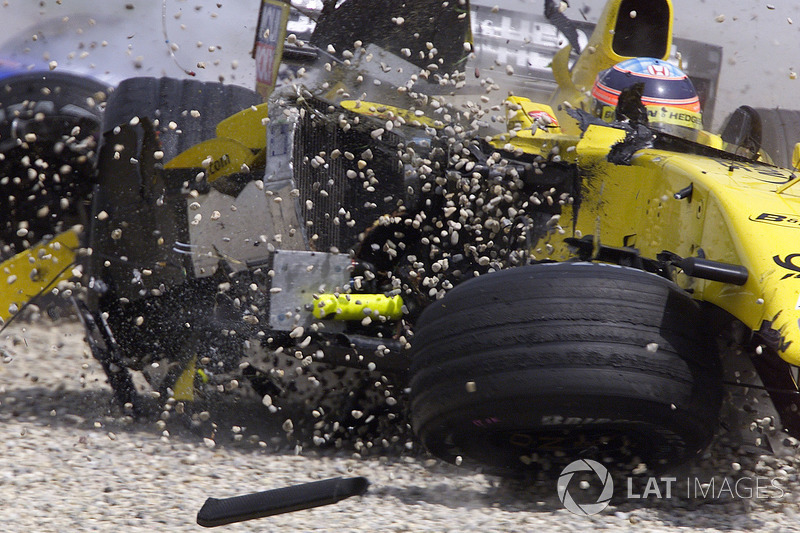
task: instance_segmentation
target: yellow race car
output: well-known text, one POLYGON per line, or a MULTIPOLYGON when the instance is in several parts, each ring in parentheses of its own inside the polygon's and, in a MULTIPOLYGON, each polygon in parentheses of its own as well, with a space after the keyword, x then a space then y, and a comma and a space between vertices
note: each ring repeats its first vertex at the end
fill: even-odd
MULTIPOLYGON (((95 357, 103 363, 119 403, 135 409, 138 402, 129 371, 143 371, 163 394, 189 402, 209 386, 225 388, 238 371, 269 404, 287 364, 298 376, 314 365, 357 367, 378 390, 380 408, 397 416, 397 400, 408 387, 411 426, 423 445, 447 461, 511 473, 566 459, 586 457, 627 468, 643 462, 653 467, 684 461, 706 448, 716 430, 723 393, 721 352, 736 348, 750 354, 789 431, 798 434, 795 369, 800 362, 800 263, 793 238, 800 227, 800 177, 774 165, 762 145, 759 112, 742 106, 718 135, 703 130, 695 97, 677 94, 666 102, 649 94, 645 78, 685 82, 669 59, 672 37, 672 6, 670 0, 610 0, 594 32, 577 55, 575 38, 551 63, 558 88, 547 102, 512 96, 504 103, 506 131, 485 136, 478 112, 456 95, 468 80, 464 68, 472 47, 468 2, 324 2, 309 43, 287 38, 282 69, 289 80, 272 93, 288 8, 283 2, 264 0, 255 47, 260 94, 220 84, 149 78, 123 80, 106 105, 82 255, 76 234, 67 232, 3 263, 13 280, 1 294, 6 321, 33 295, 77 274, 83 291, 76 299, 95 357), (613 77, 642 76, 642 82, 615 89, 613 77)), ((547 1, 544 14, 569 38, 570 25, 554 2, 547 1)), ((322 442, 335 441, 337 431, 321 426, 313 435, 322 442)))

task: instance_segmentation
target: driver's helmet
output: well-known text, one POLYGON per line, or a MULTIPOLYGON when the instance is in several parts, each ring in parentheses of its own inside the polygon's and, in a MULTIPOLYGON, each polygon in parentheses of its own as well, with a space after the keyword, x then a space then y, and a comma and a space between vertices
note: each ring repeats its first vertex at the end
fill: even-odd
POLYGON ((619 63, 599 73, 591 92, 594 114, 608 122, 615 120, 615 111, 621 91, 637 83, 643 83, 644 89, 641 100, 647 111, 649 125, 654 129, 686 138, 695 139, 702 128, 702 114, 698 95, 691 81, 685 73, 675 66, 663 60, 652 58, 632 58, 619 63))

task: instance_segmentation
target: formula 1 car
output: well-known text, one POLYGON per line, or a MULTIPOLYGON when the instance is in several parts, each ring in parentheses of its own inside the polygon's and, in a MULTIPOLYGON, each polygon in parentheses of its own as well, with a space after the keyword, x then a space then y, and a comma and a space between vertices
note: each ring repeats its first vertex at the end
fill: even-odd
MULTIPOLYGON (((471 50, 469 3, 419 0, 402 3, 350 0, 325 3, 308 44, 289 37, 283 63, 293 77, 262 102, 262 94, 236 87, 190 80, 135 78, 123 81, 109 96, 102 118, 94 173, 86 172, 91 189, 80 204, 84 230, 60 233, 2 263, 8 278, 0 314, 6 321, 38 291, 72 292, 95 356, 102 364, 119 403, 135 409, 138 402, 130 371, 141 371, 162 394, 179 401, 192 401, 206 388, 228 389, 239 372, 269 405, 288 373, 298 377, 314 366, 358 368, 362 381, 378 385, 381 406, 393 406, 407 386, 413 431, 432 454, 455 463, 514 473, 560 458, 591 457, 607 463, 661 465, 685 461, 706 448, 716 430, 723 393, 721 349, 735 346, 751 356, 789 431, 799 434, 794 367, 800 363, 800 272, 793 238, 800 223, 799 177, 774 165, 762 145, 759 112, 745 106, 732 115, 720 136, 704 131, 691 140, 652 129, 645 120, 602 121, 586 112, 587 93, 598 73, 626 59, 646 56, 668 60, 672 39, 672 6, 669 0, 610 0, 590 40, 578 55, 575 41, 552 60, 558 89, 546 104, 511 96, 504 105, 506 131, 486 136, 487 113, 459 93, 468 80, 463 68, 471 50)), ((280 31, 281 3, 264 0, 256 45, 261 77, 267 78, 280 31)), ((20 247, 24 219, 15 219, 2 228, 4 243, 20 247)), ((545 12, 569 38, 569 20, 548 0, 545 12)), ((624 96, 634 112, 642 100, 633 92, 624 96)), ((336 435, 320 428, 313 435, 323 443, 336 435)), ((319 388, 342 388, 314 379, 319 388)))

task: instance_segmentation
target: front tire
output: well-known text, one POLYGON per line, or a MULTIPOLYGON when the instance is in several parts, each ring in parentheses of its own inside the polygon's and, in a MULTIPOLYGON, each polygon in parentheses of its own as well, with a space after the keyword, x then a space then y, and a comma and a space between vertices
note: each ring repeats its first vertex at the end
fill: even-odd
POLYGON ((684 461, 704 449, 714 434, 722 396, 721 365, 714 344, 703 329, 700 308, 688 295, 666 279, 636 269, 587 263, 561 263, 520 267, 485 275, 464 283, 427 308, 418 321, 412 349, 411 412, 413 428, 425 446, 443 460, 474 466, 485 466, 498 473, 516 473, 554 462, 569 462, 580 457, 589 457, 624 468, 642 461, 653 467, 684 461))

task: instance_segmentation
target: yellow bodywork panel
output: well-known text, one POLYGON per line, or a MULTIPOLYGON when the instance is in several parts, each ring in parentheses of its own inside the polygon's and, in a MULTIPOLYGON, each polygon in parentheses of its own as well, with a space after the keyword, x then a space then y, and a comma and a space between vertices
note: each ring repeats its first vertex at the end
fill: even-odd
POLYGON ((554 134, 561 133, 559 123, 551 106, 533 102, 527 98, 522 97, 512 96, 505 101, 508 107, 507 126, 510 131, 530 130, 533 135, 539 130, 554 134))
POLYGON ((709 132, 704 130, 699 130, 697 133, 698 137, 697 142, 704 145, 717 149, 725 149, 725 144, 720 136, 709 132))
POLYGON ((263 149, 266 145, 266 120, 268 116, 268 107, 266 103, 243 110, 225 119, 218 124, 216 128, 216 137, 229 139, 237 142, 254 151, 263 149))
POLYGON ((406 124, 414 126, 427 126, 439 129, 443 128, 444 124, 439 121, 434 120, 423 114, 418 114, 412 111, 394 106, 373 102, 357 100, 342 100, 339 104, 343 108, 355 113, 391 120, 400 117, 406 124))
POLYGON ((535 103, 524 97, 510 97, 505 101, 508 109, 507 120, 509 132, 498 135, 490 141, 490 145, 498 149, 539 154, 546 158, 551 159, 556 156, 562 160, 574 159, 574 150, 579 138, 573 135, 562 134, 561 128, 552 108, 545 104, 535 103))
POLYGON ((0 321, 5 322, 23 305, 42 292, 62 281, 67 281, 74 276, 72 270, 79 245, 78 232, 71 230, 60 234, 50 241, 24 251, 3 262, 0 266, 4 282, 0 284, 0 321))
POLYGON ((236 141, 225 138, 214 138, 193 146, 175 157, 165 165, 165 169, 190 168, 202 168, 206 174, 206 179, 210 183, 223 176, 242 171, 244 165, 251 166, 256 156, 248 147, 236 141))

